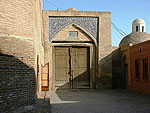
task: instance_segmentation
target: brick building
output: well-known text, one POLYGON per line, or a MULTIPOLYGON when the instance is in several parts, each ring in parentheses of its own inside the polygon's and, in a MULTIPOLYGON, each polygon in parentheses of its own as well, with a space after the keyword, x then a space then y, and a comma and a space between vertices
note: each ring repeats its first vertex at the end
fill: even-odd
MULTIPOLYGON (((40 69, 43 64, 44 66, 44 56, 43 37, 42 14, 42 0, 12 0, 1 0, 0 3, 0 81, 1 79, 0 86, 0 112, 13 112, 13 110, 20 108, 20 107, 35 104, 36 100, 37 100, 36 91, 36 87, 37 77, 41 71, 40 69), (39 56, 40 58, 37 64, 37 59, 39 56), (37 72, 37 68, 39 68, 39 72, 37 72)), ((39 113, 44 108, 40 107, 38 109, 39 113)), ((30 112, 32 111, 28 111, 26 112, 30 112)), ((32 107, 29 108, 33 108, 33 105, 32 107)))
MULTIPOLYGON (((145 31, 145 22, 139 18, 133 22, 133 32, 124 38, 120 43, 120 48, 112 47, 111 40, 111 12, 78 11, 77 9, 73 8, 63 11, 42 11, 43 4, 42 0, 5 0, 1 0, 0 3, 0 76, 1 81, 0 84, 0 112, 9 112, 24 106, 28 106, 34 104, 42 92, 63 89, 90 88, 94 88, 101 87, 105 88, 120 87, 128 87, 136 91, 149 92, 149 72, 147 72, 149 57, 149 49, 148 51, 150 36, 145 31), (134 54, 135 52, 140 59, 140 65, 145 67, 143 71, 140 67, 140 71, 135 71, 134 64, 135 57, 134 54), (135 73, 133 72, 140 73, 139 80, 135 80, 135 73), (135 46, 130 47, 131 44, 135 46)), ((36 110, 41 113, 47 110, 48 107, 38 107, 36 110)), ((30 106, 29 108, 34 108, 30 106)))
POLYGON ((130 59, 131 71, 132 69, 130 76, 132 76, 128 78, 132 79, 129 81, 131 81, 129 86, 127 86, 131 89, 139 92, 150 93, 150 48, 149 50, 150 46, 150 41, 145 41, 147 42, 143 42, 130 47, 130 59))
POLYGON ((123 38, 121 42, 120 43, 120 63, 121 61, 120 65, 122 73, 119 73, 123 75, 121 76, 120 77, 122 81, 120 81, 125 83, 123 85, 128 88, 139 92, 150 93, 150 88, 149 77, 150 75, 149 70, 150 72, 149 65, 149 54, 150 56, 149 46, 150 34, 148 34, 145 32, 145 28, 146 26, 144 20, 140 19, 137 19, 133 22, 132 27, 132 33, 123 38))
POLYGON ((60 88, 94 88, 98 87, 100 78, 103 86, 107 87, 111 87, 112 83, 111 79, 112 79, 111 51, 111 17, 110 12, 97 12, 79 11, 75 8, 71 8, 64 11, 43 11, 44 38, 44 59, 45 57, 44 63, 48 65, 45 66, 49 66, 49 72, 46 72, 46 67, 43 69, 44 71, 42 75, 41 86, 42 90, 46 90, 51 91, 60 88))
MULTIPOLYGON (((112 60, 111 54, 112 50, 111 39, 111 12, 99 12, 79 11, 76 9, 72 8, 65 11, 42 11, 42 0, 35 0, 37 1, 29 0, 4 0, 0 1, 0 70, 0 112, 7 112, 12 111, 19 108, 23 106, 27 106, 35 104, 38 96, 41 92, 46 91, 50 91, 63 88, 97 88, 101 83, 101 86, 109 88, 112 87, 112 60)), ((42 113, 42 109, 47 107, 38 107, 35 111, 42 113)), ((33 109, 33 106, 28 107, 33 109)))

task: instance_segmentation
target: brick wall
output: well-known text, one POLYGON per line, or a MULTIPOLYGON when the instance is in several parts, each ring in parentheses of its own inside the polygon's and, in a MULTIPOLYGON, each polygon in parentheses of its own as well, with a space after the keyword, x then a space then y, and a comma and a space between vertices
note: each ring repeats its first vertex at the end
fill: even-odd
POLYGON ((122 63, 120 62, 122 62, 121 53, 120 49, 118 48, 112 52, 112 70, 113 84, 113 88, 125 88, 125 83, 126 83, 123 71, 122 67, 122 63))
POLYGON ((17 109, 19 107, 28 105, 34 103, 36 95, 36 77, 37 71, 36 73, 37 63, 37 55, 39 55, 39 71, 44 60, 44 53, 42 39, 43 34, 42 17, 42 10, 43 4, 42 0, 7 0, 0 0, 0 55, 0 79, 2 80, 0 83, 0 112, 9 111, 13 109, 17 109))
POLYGON ((28 40, 18 37, 2 35, 0 35, 0 81, 1 79, 0 86, 0 112, 7 111, 5 110, 9 111, 17 108, 21 106, 30 104, 34 103, 35 99, 35 81, 36 81, 34 69, 34 44, 33 40, 29 39, 28 40))
MULTIPOLYGON (((35 54, 35 59, 34 64, 35 62, 34 69, 37 70, 37 65, 36 67, 37 60, 36 58, 38 54, 39 56, 39 64, 42 64, 43 66, 44 58, 43 40, 42 38, 43 34, 42 13, 43 1, 41 0, 4 0, 0 0, 0 33, 7 34, 15 36, 19 36, 25 38, 30 38, 34 39, 35 43, 34 42, 35 54)), ((39 70, 41 70, 41 65, 39 65, 39 70)), ((12 52, 15 53, 15 51, 12 52)), ((22 47, 23 49, 23 46, 22 47)))
POLYGON ((14 35, 21 36, 29 37, 33 37, 33 6, 32 8, 33 4, 33 0, 18 0, 20 1, 16 0, 0 0, 0 32, 14 35))
POLYGON ((99 32, 98 49, 98 74, 99 72, 98 76, 98 80, 100 80, 100 84, 104 87, 107 88, 111 88, 112 86, 112 53, 111 55, 112 51, 112 47, 111 34, 111 13, 107 12, 109 13, 103 13, 99 15, 99 32))
POLYGON ((130 47, 130 59, 131 71, 129 77, 130 75, 131 81, 130 79, 131 83, 130 85, 129 83, 129 88, 138 92, 150 93, 150 48, 149 50, 150 46, 150 41, 146 41, 148 42, 139 43, 141 44, 134 45, 130 47), (143 61, 141 61, 145 58, 149 59, 148 60, 148 78, 147 80, 143 80, 143 61), (135 69, 135 60, 137 60, 138 58, 140 66, 139 72, 140 70, 140 75, 139 79, 136 78, 135 69))
POLYGON ((42 11, 43 3, 42 1, 44 0, 33 0, 33 17, 31 18, 34 18, 34 22, 33 26, 34 36, 33 38, 35 43, 34 42, 35 50, 35 67, 34 67, 36 74, 36 76, 38 80, 37 87, 38 87, 38 91, 41 91, 41 83, 40 79, 42 78, 40 78, 42 68, 41 70, 41 68, 44 64, 44 46, 43 31, 43 26, 42 11), (38 63, 39 64, 37 67, 37 54, 39 56, 38 63), (37 74, 37 68, 38 66, 39 67, 39 71, 37 74))

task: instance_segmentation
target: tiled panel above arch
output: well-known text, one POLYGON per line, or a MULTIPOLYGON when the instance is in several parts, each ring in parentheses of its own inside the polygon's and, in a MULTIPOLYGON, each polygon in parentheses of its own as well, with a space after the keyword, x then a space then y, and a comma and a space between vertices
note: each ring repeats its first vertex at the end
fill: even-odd
POLYGON ((51 42, 54 37, 55 37, 58 32, 59 32, 67 26, 72 25, 70 24, 75 24, 82 27, 83 28, 97 40, 98 38, 98 23, 99 19, 96 17, 49 17, 49 41, 51 42))

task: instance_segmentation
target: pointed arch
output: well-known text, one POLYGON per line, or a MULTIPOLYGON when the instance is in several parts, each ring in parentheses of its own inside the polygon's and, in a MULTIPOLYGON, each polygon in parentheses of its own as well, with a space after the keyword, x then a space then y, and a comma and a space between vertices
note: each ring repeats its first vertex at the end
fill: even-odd
POLYGON ((69 24, 63 27, 60 31, 55 34, 50 42, 51 43, 56 36, 57 36, 59 32, 63 31, 65 29, 70 26, 73 26, 81 30, 82 31, 92 39, 95 44, 96 47, 97 45, 97 41, 89 32, 79 25, 75 24, 76 23, 72 23, 70 24, 69 24))

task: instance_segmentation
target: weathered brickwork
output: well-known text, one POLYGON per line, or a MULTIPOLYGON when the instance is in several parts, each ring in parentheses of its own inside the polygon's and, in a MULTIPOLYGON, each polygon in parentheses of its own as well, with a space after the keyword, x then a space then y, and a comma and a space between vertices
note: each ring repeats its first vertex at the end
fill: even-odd
POLYGON ((119 48, 115 48, 117 49, 113 50, 112 55, 112 70, 113 84, 113 88, 125 88, 126 84, 126 82, 122 68, 122 64, 121 61, 122 63, 121 58, 121 52, 119 48))
MULTIPOLYGON (((37 84, 39 84, 35 82, 39 79, 39 75, 37 79, 37 67, 39 71, 38 76, 41 72, 41 65, 43 65, 44 59, 43 54, 44 56, 44 51, 43 46, 44 44, 42 38, 43 34, 42 19, 42 7, 43 5, 42 0, 12 0, 14 1, 8 0, 1 0, 0 3, 0 8, 1 6, 0 13, 0 67, 0 80, 1 78, 0 87, 0 112, 4 112, 3 113, 12 111, 21 107, 26 106, 33 104, 36 100, 37 99, 36 88, 37 84), (38 65, 39 64, 38 66, 37 65, 37 55, 39 55, 38 65)), ((40 113, 44 112, 45 107, 41 106, 39 109, 40 113)))
POLYGON ((98 62, 99 60, 98 64, 99 68, 98 66, 98 80, 103 81, 103 82, 99 83, 104 87, 106 87, 111 88, 112 86, 112 56, 111 52, 112 54, 112 50, 111 33, 111 13, 107 13, 103 14, 103 12, 100 16, 99 23, 99 41, 98 45, 99 43, 98 50, 98 62))
POLYGON ((34 68, 34 51, 35 53, 34 44, 34 40, 33 40, 29 38, 28 39, 25 37, 26 38, 22 37, 18 37, 9 35, 1 34, 0 35, 0 51, 1 53, 10 55, 14 56, 30 67, 33 68, 34 68))
POLYGON ((150 41, 146 41, 135 45, 129 44, 125 46, 121 46, 120 48, 121 56, 120 62, 121 62, 122 73, 121 78, 126 78, 121 80, 123 81, 119 82, 126 83, 126 88, 128 88, 135 91, 140 92, 146 93, 150 93, 150 81, 149 83, 150 77, 150 72, 149 68, 150 60, 149 61, 150 57, 149 58, 150 52, 149 50, 150 46, 150 41), (148 68, 147 70, 146 68, 144 68, 145 64, 143 64, 143 60, 145 60, 146 58, 148 68), (147 78, 145 80, 144 77, 144 73, 148 73, 147 74, 147 78), (137 59, 139 67, 136 67, 137 64, 135 63, 137 59), (144 69, 145 69, 148 71, 146 72, 144 71, 144 69), (139 78, 138 75, 135 73, 139 73, 139 78))
MULTIPOLYGON (((42 13, 43 1, 41 0, 12 0, 14 1, 8 0, 1 0, 0 3, 0 8, 1 6, 0 13, 0 33, 16 36, 18 36, 29 39, 30 38, 34 39, 35 58, 34 64, 35 62, 34 68, 36 72, 37 68, 37 65, 36 67, 37 61, 37 55, 39 55, 39 64, 42 64, 40 65, 39 66, 39 70, 42 70, 41 69, 41 65, 45 65, 43 64, 44 60, 44 53, 43 44, 44 46, 43 37, 43 32, 42 13)), ((16 51, 12 52, 15 53, 15 52, 16 51)), ((40 74, 41 72, 39 71, 39 72, 40 74)), ((23 49, 23 46, 22 47, 23 49)), ((37 75, 37 72, 36 73, 37 75)))
POLYGON ((33 13, 33 0, 12 0, 14 1, 10 0, 0 0, 0 32, 19 36, 33 37, 33 20, 34 22, 33 13))
MULTIPOLYGON (((34 37, 33 37, 35 44, 34 42, 35 52, 35 67, 34 67, 36 75, 37 80, 38 84, 37 82, 37 87, 38 91, 41 91, 41 85, 40 87, 41 83, 40 78, 41 72, 41 68, 44 64, 44 46, 43 31, 43 25, 42 14, 43 0, 33 0, 33 7, 34 11, 33 12, 34 16, 30 18, 34 18, 34 26, 33 24, 34 37), (38 56, 38 60, 37 58, 38 56)), ((37 94, 38 96, 38 93, 37 94)))
POLYGON ((0 39, 0 81, 1 79, 0 86, 0 112, 9 111, 25 105, 29 105, 35 102, 36 97, 35 92, 35 81, 36 81, 34 69, 34 45, 33 40, 30 39, 28 40, 23 39, 19 37, 7 36, 2 36, 1 34, 0 39))
POLYGON ((131 46, 130 49, 130 66, 131 70, 130 72, 129 79, 130 83, 128 87, 131 89, 136 91, 139 92, 149 93, 150 95, 150 48, 149 50, 150 46, 150 41, 148 41, 135 45, 131 46), (143 59, 147 59, 148 61, 146 62, 148 63, 147 66, 148 64, 147 76, 145 80, 143 74, 143 70, 144 72, 143 66, 143 59), (139 78, 135 77, 137 76, 136 73, 135 64, 135 60, 139 60, 139 78))
POLYGON ((130 46, 132 45, 126 45, 128 46, 124 46, 119 48, 121 53, 121 58, 120 59, 121 63, 122 75, 119 77, 122 78, 122 81, 119 82, 118 80, 118 83, 123 85, 124 82, 126 84, 124 85, 126 89, 131 83, 131 73, 130 58, 130 46), (127 70, 126 69, 125 68, 125 64, 127 66, 127 70), (129 71, 127 72, 125 71, 127 71, 129 71))

